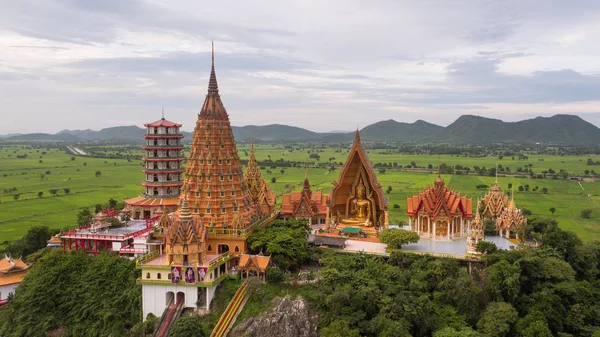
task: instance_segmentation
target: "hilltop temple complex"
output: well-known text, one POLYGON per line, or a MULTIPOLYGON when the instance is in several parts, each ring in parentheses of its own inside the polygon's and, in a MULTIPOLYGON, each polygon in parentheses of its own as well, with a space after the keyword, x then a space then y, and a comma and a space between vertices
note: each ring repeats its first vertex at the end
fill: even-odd
POLYGON ((440 239, 451 240, 455 238, 460 238, 466 236, 466 227, 473 216, 472 207, 472 200, 465 197, 447 187, 444 181, 438 173, 433 186, 426 189, 417 195, 411 197, 407 197, 407 214, 409 218, 409 227, 423 237, 435 240, 440 239))

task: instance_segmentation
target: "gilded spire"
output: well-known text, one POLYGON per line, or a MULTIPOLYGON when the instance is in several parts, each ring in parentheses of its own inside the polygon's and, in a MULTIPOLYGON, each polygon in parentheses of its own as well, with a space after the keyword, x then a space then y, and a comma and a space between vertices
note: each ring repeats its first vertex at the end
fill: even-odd
POLYGON ((355 137, 354 142, 360 142, 360 138, 359 129, 357 128, 355 133, 355 137))
POLYGON ((182 220, 190 220, 192 217, 191 212, 189 208, 189 204, 187 198, 188 197, 184 198, 180 209, 179 212, 179 218, 182 220))

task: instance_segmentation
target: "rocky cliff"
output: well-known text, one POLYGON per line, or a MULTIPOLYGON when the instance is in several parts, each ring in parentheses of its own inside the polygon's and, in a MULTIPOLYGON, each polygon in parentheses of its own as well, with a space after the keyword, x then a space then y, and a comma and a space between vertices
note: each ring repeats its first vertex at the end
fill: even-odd
POLYGON ((288 296, 274 299, 274 307, 255 317, 250 317, 239 323, 227 336, 234 337, 318 337, 317 323, 319 318, 317 314, 311 312, 306 301, 299 295, 294 301, 288 296))

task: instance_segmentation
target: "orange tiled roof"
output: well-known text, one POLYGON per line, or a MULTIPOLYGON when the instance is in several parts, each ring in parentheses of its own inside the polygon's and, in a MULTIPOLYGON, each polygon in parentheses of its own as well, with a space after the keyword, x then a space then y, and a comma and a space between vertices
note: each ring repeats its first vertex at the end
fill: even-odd
POLYGON ((3 274, 0 273, 0 286, 8 285, 12 284, 21 283, 24 278, 27 274, 28 270, 24 271, 18 272, 17 273, 3 274))
POLYGON ((11 259, 6 257, 0 261, 0 286, 18 283, 20 283, 25 276, 27 275, 29 266, 20 259, 11 259))
POLYGON ((424 211, 431 219, 435 218, 440 214, 444 214, 451 218, 457 217, 472 218, 472 199, 469 199, 450 189, 446 186, 442 178, 438 176, 433 187, 429 187, 417 195, 411 197, 407 197, 407 215, 410 217, 416 216, 419 212, 424 211))
POLYGON ((269 265, 271 260, 270 256, 256 255, 241 254, 240 259, 238 264, 238 268, 243 270, 252 267, 256 268, 264 272, 269 265))
POLYGON ((134 206, 147 207, 170 206, 177 206, 179 202, 179 198, 150 198, 139 196, 140 197, 131 198, 124 201, 126 205, 134 206))
POLYGON ((312 192, 308 183, 308 179, 305 179, 304 187, 303 191, 293 191, 287 194, 282 194, 282 199, 281 214, 288 215, 293 215, 301 205, 303 201, 307 203, 307 208, 311 210, 316 214, 325 216, 327 212, 327 203, 329 196, 321 191, 312 192))

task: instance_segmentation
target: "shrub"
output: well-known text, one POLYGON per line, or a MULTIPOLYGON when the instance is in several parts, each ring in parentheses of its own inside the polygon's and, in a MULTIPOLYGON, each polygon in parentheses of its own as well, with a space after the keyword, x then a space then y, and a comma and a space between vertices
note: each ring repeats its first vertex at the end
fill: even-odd
POLYGON ((281 269, 277 268, 267 268, 266 273, 266 280, 271 283, 280 283, 284 278, 284 273, 281 269))
POLYGON ((584 218, 588 219, 591 218, 592 213, 592 209, 585 209, 581 210, 581 217, 584 218))

